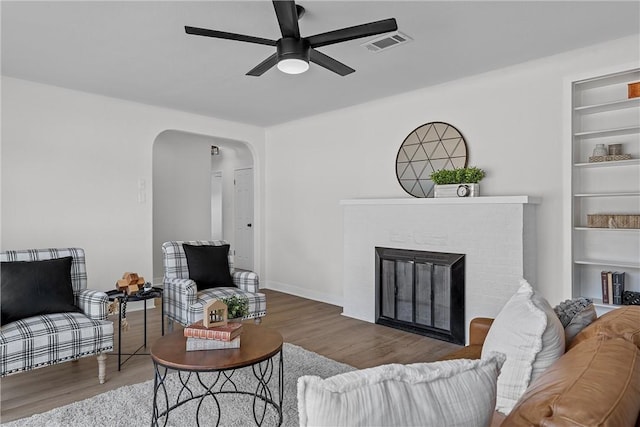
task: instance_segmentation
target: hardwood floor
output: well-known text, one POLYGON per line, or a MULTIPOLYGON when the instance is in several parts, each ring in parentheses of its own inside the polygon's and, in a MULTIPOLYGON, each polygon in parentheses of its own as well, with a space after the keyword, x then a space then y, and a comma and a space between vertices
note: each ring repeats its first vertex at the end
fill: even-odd
MULTIPOLYGON (((365 368, 388 363, 412 363, 433 361, 461 347, 460 346, 402 331, 341 316, 342 308, 270 290, 262 290, 267 296, 268 314, 262 321, 263 326, 276 329, 283 335, 285 341, 358 368, 365 368)), ((123 365, 121 372, 117 371, 117 353, 109 353, 107 360, 107 382, 101 385, 97 381, 97 362, 95 357, 88 357, 75 362, 65 363, 7 377, 0 380, 0 422, 7 422, 39 413, 102 393, 125 385, 139 383, 153 378, 153 367, 149 356, 134 356, 123 365)), ((143 311, 127 312, 130 329, 123 333, 123 352, 132 352, 142 344, 143 334, 143 311)), ((148 310, 148 346, 160 336, 160 308, 148 310)), ((111 318, 117 326, 117 316, 111 318)), ((117 334, 113 341, 117 347, 117 334)))

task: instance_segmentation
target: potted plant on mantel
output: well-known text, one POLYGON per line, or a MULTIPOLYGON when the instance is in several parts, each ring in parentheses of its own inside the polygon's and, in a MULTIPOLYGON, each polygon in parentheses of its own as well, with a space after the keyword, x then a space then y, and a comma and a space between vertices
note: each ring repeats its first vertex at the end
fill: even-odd
POLYGON ((485 172, 481 169, 474 167, 468 167, 449 170, 443 169, 433 172, 430 177, 434 184, 434 197, 438 198, 443 197, 475 197, 480 195, 479 182, 485 177, 485 172))

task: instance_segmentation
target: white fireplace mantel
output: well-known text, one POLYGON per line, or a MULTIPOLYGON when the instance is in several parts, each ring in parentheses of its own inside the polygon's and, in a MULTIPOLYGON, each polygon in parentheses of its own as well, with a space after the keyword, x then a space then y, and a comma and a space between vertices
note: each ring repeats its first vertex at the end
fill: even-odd
POLYGON ((540 204, 540 198, 528 196, 498 196, 488 197, 483 196, 481 197, 462 197, 440 198, 411 198, 391 199, 387 198, 375 199, 347 199, 339 201, 341 205, 430 205, 485 204, 540 204))
POLYGON ((483 197, 468 198, 355 199, 342 200, 344 237, 343 315, 375 323, 375 247, 382 247, 465 254, 465 316, 466 326, 473 317, 495 317, 504 304, 518 288, 520 277, 535 283, 535 206, 540 203, 540 198, 525 196, 483 197))

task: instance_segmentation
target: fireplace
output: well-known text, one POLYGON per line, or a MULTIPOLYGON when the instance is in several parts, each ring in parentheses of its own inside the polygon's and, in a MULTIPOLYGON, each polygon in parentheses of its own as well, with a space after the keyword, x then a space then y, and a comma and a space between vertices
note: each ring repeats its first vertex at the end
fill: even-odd
POLYGON ((375 247, 376 304, 376 323, 463 345, 465 340, 465 256, 461 254, 375 247))
POLYGON ((527 196, 484 197, 467 198, 350 199, 341 201, 343 213, 343 315, 375 324, 377 318, 375 264, 374 248, 380 247, 461 254, 465 254, 465 331, 469 330, 470 320, 476 317, 495 317, 518 288, 520 279, 524 277, 531 283, 536 283, 536 207, 540 200, 527 196))

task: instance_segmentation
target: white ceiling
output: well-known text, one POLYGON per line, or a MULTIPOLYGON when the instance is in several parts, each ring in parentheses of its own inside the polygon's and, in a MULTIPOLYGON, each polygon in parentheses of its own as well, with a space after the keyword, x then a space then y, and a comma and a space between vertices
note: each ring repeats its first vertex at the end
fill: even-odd
POLYGON ((360 45, 369 38, 324 47, 319 50, 356 69, 356 73, 341 77, 313 64, 308 72, 300 75, 286 75, 273 68, 260 77, 251 77, 244 74, 275 51, 273 47, 239 42, 185 35, 183 27, 188 25, 275 39, 280 37, 273 6, 270 1, 183 1, 97 2, 93 1, 47 2, 1 1, 2 74, 9 76, 261 126, 268 126, 412 90, 640 32, 640 2, 543 1, 439 1, 321 1, 299 0, 307 12, 300 22, 301 35, 305 36, 395 16, 400 30, 414 39, 412 43, 373 54, 360 45))

